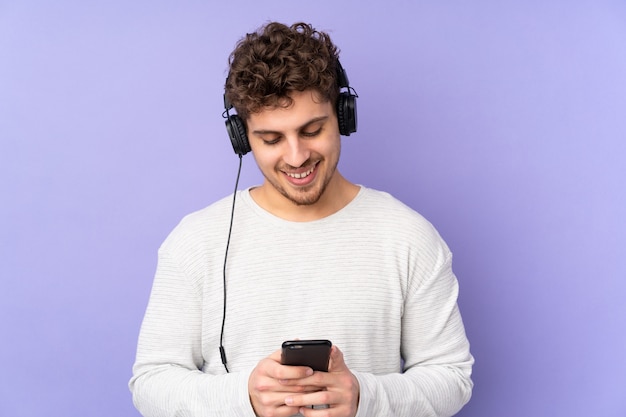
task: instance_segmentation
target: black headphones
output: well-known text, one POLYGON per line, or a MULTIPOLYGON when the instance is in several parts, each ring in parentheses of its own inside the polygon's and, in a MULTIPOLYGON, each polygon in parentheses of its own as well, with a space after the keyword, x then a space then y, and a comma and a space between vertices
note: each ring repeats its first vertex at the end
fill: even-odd
MULTIPOLYGON (((337 59, 337 79, 339 87, 347 89, 347 91, 340 92, 337 99, 336 108, 340 135, 348 136, 352 133, 356 132, 357 128, 356 101, 357 95, 355 90, 350 87, 346 71, 342 67, 341 63, 337 59)), ((222 116, 226 118, 225 125, 235 153, 241 156, 251 151, 247 136, 245 124, 241 118, 236 114, 230 115, 229 110, 233 108, 232 104, 228 101, 224 93, 224 103, 225 111, 222 116)))

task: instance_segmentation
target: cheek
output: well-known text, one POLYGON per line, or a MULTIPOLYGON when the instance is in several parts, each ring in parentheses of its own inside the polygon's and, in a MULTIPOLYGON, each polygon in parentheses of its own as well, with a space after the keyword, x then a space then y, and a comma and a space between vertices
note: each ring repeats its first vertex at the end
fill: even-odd
POLYGON ((257 166, 262 170, 272 169, 276 165, 277 161, 277 157, 270 152, 259 150, 255 151, 253 148, 252 153, 256 162, 257 166))
POLYGON ((329 142, 325 147, 323 151, 327 158, 332 158, 330 159, 338 158, 340 154, 341 148, 341 141, 339 136, 337 139, 329 142))

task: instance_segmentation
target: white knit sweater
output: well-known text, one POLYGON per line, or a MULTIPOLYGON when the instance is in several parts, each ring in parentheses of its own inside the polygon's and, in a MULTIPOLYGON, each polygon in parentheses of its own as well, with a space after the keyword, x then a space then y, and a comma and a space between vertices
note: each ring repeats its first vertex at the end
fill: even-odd
POLYGON ((343 351, 346 363, 358 379, 361 390, 357 416, 453 416, 469 399, 473 385, 470 378, 473 361, 456 301, 458 285, 451 268, 451 252, 429 222, 388 194, 362 187, 356 198, 342 210, 321 220, 300 223, 282 220, 259 208, 247 190, 238 192, 233 229, 227 264, 227 310, 224 341, 230 374, 226 374, 218 350, 223 306, 223 268, 232 196, 184 218, 159 249, 158 266, 150 299, 140 333, 137 355, 130 384, 136 406, 144 416, 255 416, 248 395, 248 376, 258 361, 280 348, 282 341, 293 339, 329 339, 343 351))

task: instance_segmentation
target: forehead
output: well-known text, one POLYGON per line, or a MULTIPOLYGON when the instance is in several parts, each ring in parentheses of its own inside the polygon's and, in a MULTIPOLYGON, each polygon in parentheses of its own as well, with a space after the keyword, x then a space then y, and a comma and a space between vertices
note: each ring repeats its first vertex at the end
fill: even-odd
POLYGON ((309 90, 301 92, 294 92, 289 96, 292 100, 291 104, 284 106, 267 107, 260 111, 250 114, 247 121, 248 129, 252 131, 282 131, 300 128, 311 120, 324 117, 330 117, 333 111, 332 107, 329 101, 322 101, 318 93, 309 90))

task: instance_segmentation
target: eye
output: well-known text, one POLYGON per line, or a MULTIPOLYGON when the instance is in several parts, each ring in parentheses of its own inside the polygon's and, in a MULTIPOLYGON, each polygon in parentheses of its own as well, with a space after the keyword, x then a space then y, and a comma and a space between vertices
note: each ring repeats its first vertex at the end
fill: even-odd
POLYGON ((280 140, 280 137, 275 137, 277 138, 271 139, 262 138, 264 144, 267 145, 273 145, 277 144, 280 140))
POLYGON ((314 131, 302 131, 301 134, 304 137, 314 137, 320 134, 322 130, 322 128, 321 127, 314 131))

